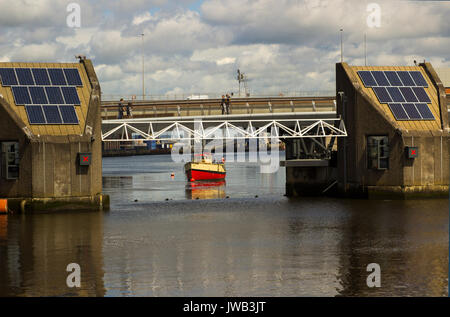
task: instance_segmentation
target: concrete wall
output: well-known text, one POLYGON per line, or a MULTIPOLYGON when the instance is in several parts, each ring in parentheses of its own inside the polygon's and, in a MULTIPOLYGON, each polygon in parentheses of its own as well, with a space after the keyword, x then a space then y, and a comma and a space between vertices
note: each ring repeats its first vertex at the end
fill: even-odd
POLYGON ((84 65, 93 89, 91 95, 89 107, 89 111, 87 115, 86 122, 85 135, 91 138, 92 160, 89 173, 90 173, 90 189, 91 195, 97 194, 102 192, 102 146, 101 127, 102 123, 101 114, 101 88, 92 63, 90 60, 83 60, 84 65))
POLYGON ((414 136, 403 136, 403 142, 404 146, 414 146, 419 148, 419 156, 414 159, 409 159, 404 156, 402 164, 404 177, 402 182, 406 186, 422 186, 439 185, 448 186, 449 182, 449 167, 450 163, 449 158, 449 141, 448 137, 442 136, 414 136))
MULTIPOLYGON (((43 137, 40 141, 31 143, 32 153, 32 197, 46 198, 53 197, 84 196, 88 196, 102 193, 92 185, 92 175, 95 171, 93 169, 94 165, 88 166, 80 166, 78 162, 78 153, 83 152, 91 152, 97 154, 92 149, 90 137, 81 137, 68 136, 64 137, 43 137)), ((92 159, 93 162, 98 159, 96 154, 92 159)))
MULTIPOLYGON (((314 196, 323 195, 323 192, 333 183, 336 178, 336 168, 325 166, 322 167, 316 166, 314 167, 286 167, 286 196, 290 197, 301 196, 314 196)), ((334 189, 332 187, 329 193, 331 193, 334 189)))

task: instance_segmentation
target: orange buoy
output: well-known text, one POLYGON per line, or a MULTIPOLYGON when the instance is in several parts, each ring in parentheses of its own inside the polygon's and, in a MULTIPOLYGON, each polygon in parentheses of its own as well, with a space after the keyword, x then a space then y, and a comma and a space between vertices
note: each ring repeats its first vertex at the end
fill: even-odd
POLYGON ((0 213, 6 213, 8 212, 8 208, 7 199, 0 199, 0 213))
POLYGON ((191 178, 191 182, 194 182, 196 180, 193 178, 191 178))

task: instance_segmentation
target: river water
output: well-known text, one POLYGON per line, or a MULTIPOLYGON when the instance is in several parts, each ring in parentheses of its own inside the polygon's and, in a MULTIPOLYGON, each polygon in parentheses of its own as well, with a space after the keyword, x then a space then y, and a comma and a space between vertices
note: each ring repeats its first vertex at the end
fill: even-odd
POLYGON ((448 296, 448 200, 377 201, 322 198, 308 198, 290 199, 285 196, 285 170, 281 167, 277 173, 263 174, 256 163, 227 163, 227 180, 225 184, 187 184, 183 171, 183 164, 171 162, 170 155, 103 158, 104 193, 111 195, 111 212, 74 212, 51 214, 0 216, 0 296, 448 296), (75 262, 81 267, 81 288, 68 288, 66 266, 75 262), (379 263, 381 271, 381 288, 368 288, 366 281, 369 274, 366 269, 370 263, 379 263))

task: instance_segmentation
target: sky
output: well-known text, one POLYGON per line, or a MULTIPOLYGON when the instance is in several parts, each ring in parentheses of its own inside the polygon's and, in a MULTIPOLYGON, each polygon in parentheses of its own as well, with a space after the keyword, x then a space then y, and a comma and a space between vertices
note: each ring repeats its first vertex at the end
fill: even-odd
POLYGON ((142 60, 144 56, 145 95, 170 97, 176 95, 203 94, 219 95, 238 91, 237 68, 246 74, 250 95, 304 94, 308 95, 334 93, 335 85, 335 64, 341 60, 341 39, 342 35, 344 61, 352 65, 413 65, 414 60, 431 62, 434 67, 450 67, 450 1, 379 1, 333 0, 107 0, 88 1, 40 0, 0 0, 0 62, 76 62, 76 55, 84 55, 92 60, 101 85, 104 100, 135 95, 142 96, 142 60), (69 3, 79 4, 80 27, 67 23, 67 17, 76 11, 68 10, 69 3), (367 59, 365 59, 364 36, 366 36, 367 59))

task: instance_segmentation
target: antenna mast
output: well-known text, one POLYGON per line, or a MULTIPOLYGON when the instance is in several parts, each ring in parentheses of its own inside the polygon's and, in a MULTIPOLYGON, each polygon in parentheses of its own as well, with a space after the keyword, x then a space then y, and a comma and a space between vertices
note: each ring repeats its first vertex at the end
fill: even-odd
POLYGON ((237 72, 237 79, 239 83, 239 97, 241 97, 241 83, 243 83, 244 87, 245 97, 248 97, 249 95, 247 81, 248 81, 247 76, 238 69, 237 72))

